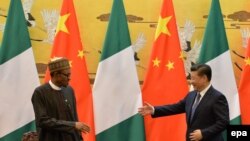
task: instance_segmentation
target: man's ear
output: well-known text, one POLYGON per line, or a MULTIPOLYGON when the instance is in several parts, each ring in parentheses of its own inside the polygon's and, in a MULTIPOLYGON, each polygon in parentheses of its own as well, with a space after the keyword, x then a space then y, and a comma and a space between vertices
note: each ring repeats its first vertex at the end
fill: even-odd
POLYGON ((207 75, 203 75, 202 78, 207 81, 208 81, 208 79, 207 75))

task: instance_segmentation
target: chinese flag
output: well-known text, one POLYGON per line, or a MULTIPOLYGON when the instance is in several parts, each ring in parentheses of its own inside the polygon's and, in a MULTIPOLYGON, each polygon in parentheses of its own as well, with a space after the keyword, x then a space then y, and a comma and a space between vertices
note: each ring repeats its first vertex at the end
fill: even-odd
MULTIPOLYGON (((171 104, 175 103, 184 98, 188 91, 188 87, 184 72, 183 55, 182 55, 178 37, 176 22, 172 1, 173 0, 163 0, 162 10, 161 10, 155 35, 155 40, 153 46, 148 68, 142 90, 143 92, 143 101, 147 102, 155 106, 160 105, 171 104)), ((185 137, 186 129, 185 114, 180 114, 178 115, 169 116, 158 118, 153 119, 149 116, 145 116, 145 125, 146 135, 147 141, 184 141, 185 137)))
POLYGON ((241 116, 242 124, 250 124, 250 91, 250 76, 249 78, 250 72, 250 41, 249 39, 248 46, 246 52, 245 58, 244 60, 245 64, 242 71, 241 76, 239 87, 240 107, 241 111, 241 116))
MULTIPOLYGON (((74 0, 63 0, 63 2, 55 36, 53 49, 52 51, 51 58, 58 57, 65 57, 70 60, 71 70, 71 77, 70 84, 73 88, 75 92, 77 105, 77 109, 79 121, 84 122, 90 126, 91 130, 89 134, 84 134, 84 141, 95 141, 94 119, 93 112, 92 94, 86 66, 83 48, 81 41, 77 21, 73 1, 74 0)), ((46 72, 45 81, 50 80, 49 71, 46 72)))

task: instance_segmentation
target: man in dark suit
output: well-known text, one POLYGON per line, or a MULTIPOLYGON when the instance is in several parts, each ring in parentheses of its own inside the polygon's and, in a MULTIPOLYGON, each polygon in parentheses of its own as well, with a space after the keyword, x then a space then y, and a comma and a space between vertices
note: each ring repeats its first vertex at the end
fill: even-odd
POLYGON ((143 107, 139 108, 139 112, 142 116, 151 114, 152 118, 185 113, 186 113, 186 121, 187 125, 186 140, 189 141, 223 141, 222 132, 226 127, 229 123, 229 110, 228 103, 225 96, 214 88, 213 87, 210 82, 211 80, 212 72, 210 66, 203 64, 198 64, 191 67, 191 78, 190 82, 193 86, 194 90, 188 93, 186 97, 177 103, 168 105, 158 106, 153 106, 146 102, 143 107))

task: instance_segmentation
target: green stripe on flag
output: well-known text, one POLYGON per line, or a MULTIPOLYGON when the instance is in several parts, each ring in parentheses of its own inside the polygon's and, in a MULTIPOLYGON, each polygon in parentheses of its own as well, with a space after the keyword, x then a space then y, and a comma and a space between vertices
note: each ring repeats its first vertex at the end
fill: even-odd
POLYGON ((221 54, 229 50, 226 34, 224 25, 223 18, 221 11, 220 5, 218 4, 218 0, 213 0, 209 15, 206 27, 205 32, 203 39, 202 46, 200 53, 200 55, 198 61, 200 63, 205 63, 215 58, 221 54))
POLYGON ((8 14, 1 47, 0 50, 0 73, 4 77, 0 77, 0 102, 1 108, 0 118, 1 116, 0 125, 0 141, 20 141, 23 134, 26 132, 35 130, 34 113, 31 101, 31 97, 34 90, 40 84, 36 68, 32 49, 28 30, 21 1, 22 0, 11 0, 10 2, 8 14))
POLYGON ((239 116, 235 118, 230 120, 230 124, 233 125, 239 125, 241 122, 241 116, 239 116))
POLYGON ((130 37, 124 5, 122 0, 114 0, 108 27, 101 57, 98 67, 93 89, 94 112, 95 120, 95 129, 97 138, 95 139, 98 141, 145 141, 144 130, 143 118, 138 114, 138 108, 142 106, 142 99, 140 87, 138 79, 134 57, 134 52, 131 46, 131 42, 130 37))
POLYGON ((29 123, 20 128, 19 128, 12 132, 1 138, 0 137, 0 141, 21 141, 21 140, 23 133, 30 131, 35 131, 36 127, 35 129, 35 122, 33 121, 29 123))
POLYGON ((143 132, 140 131, 144 130, 144 127, 142 126, 143 122, 142 116, 137 114, 138 115, 133 116, 126 120, 125 120, 118 124, 102 132, 96 136, 97 140, 108 141, 140 141, 145 140, 145 137, 143 132))
POLYGON ((100 62, 101 61, 104 60, 109 57, 130 46, 131 44, 130 36, 128 28, 126 15, 123 3, 121 0, 114 0, 114 3, 112 9, 109 21, 108 29, 107 31, 102 53, 100 62))
POLYGON ((4 32, 4 34, 1 47, 0 50, 0 65, 14 57, 23 52, 31 47, 30 39, 29 34, 27 28, 19 28, 22 27, 27 27, 27 24, 25 20, 24 12, 21 2, 21 0, 11 0, 8 15, 4 32))
POLYGON ((233 69, 231 59, 227 38, 225 30, 223 18, 220 6, 219 0, 212 0, 211 8, 209 14, 205 32, 203 41, 199 58, 198 63, 206 63, 210 65, 212 69, 213 73, 212 84, 213 85, 226 96, 229 106, 230 120, 230 124, 240 124, 241 121, 240 118, 239 101, 237 88, 233 69), (227 70, 225 71, 222 70, 227 70))

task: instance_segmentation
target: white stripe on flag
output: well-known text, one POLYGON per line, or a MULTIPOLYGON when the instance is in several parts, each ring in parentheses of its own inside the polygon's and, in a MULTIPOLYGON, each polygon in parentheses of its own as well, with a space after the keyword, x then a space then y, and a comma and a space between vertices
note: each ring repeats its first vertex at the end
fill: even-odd
POLYGON ((37 71, 35 65, 33 53, 32 48, 29 49, 1 65, 0 66, 0 91, 1 89, 0 100, 1 105, 0 112, 0 126, 5 128, 0 128, 0 137, 2 137, 9 133, 34 120, 34 114, 32 105, 31 101, 31 97, 35 87, 41 84, 40 83, 38 78, 37 71))
POLYGON ((229 105, 230 113, 230 120, 235 118, 240 115, 239 103, 239 99, 238 94, 237 87, 235 79, 232 65, 231 60, 230 51, 228 50, 214 59, 209 61, 207 64, 208 64, 211 66, 212 70, 212 82, 213 86, 223 93, 226 97, 228 101, 229 105))
POLYGON ((131 47, 129 47, 100 62, 98 67, 96 79, 93 87, 94 109, 95 113, 96 134, 97 134, 115 125, 136 114, 138 110, 136 109, 142 106, 142 101, 140 88, 136 71, 135 61, 133 59, 133 51, 131 47))

